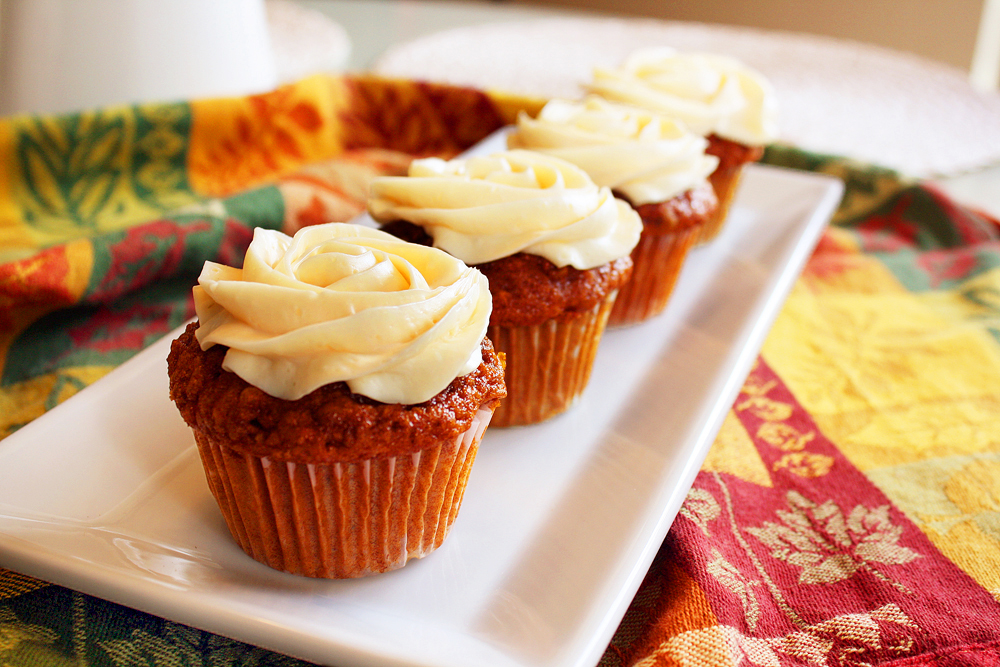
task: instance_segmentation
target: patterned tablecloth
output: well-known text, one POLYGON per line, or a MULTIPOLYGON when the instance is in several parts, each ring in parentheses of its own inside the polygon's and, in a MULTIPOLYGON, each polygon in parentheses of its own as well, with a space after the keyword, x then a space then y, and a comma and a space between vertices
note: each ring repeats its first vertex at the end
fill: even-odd
MULTIPOLYGON (((604 665, 999 665, 1000 651, 1000 224, 892 171, 773 145, 763 159, 769 163, 838 175, 848 186, 840 210, 796 283, 653 565, 600 663, 604 665)), ((538 100, 377 78, 317 76, 257 97, 97 110, 71 116, 0 118, 0 437, 6 436, 90 384, 194 314, 189 291, 205 259, 238 264, 255 225, 291 230, 320 221, 349 219, 363 209, 368 180, 375 174, 401 171, 413 155, 453 155, 512 119, 517 108, 537 108, 538 100)), ((299 661, 0 568, 0 665, 225 665, 292 664, 299 661)))

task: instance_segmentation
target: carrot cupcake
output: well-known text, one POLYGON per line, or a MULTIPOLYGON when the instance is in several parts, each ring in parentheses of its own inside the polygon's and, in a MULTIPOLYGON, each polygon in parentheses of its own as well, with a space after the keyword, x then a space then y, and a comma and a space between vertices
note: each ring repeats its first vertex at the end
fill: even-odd
POLYGON ((614 198, 609 189, 598 187, 582 170, 566 161, 531 151, 505 151, 490 156, 446 161, 433 158, 414 161, 407 177, 384 177, 373 180, 368 211, 386 230, 412 240, 433 244, 483 272, 488 277, 494 305, 487 336, 507 358, 506 380, 508 396, 494 416, 494 425, 507 426, 537 423, 565 411, 581 395, 589 379, 594 357, 618 290, 630 276, 632 265, 629 255, 639 238, 642 222, 626 203, 614 198))
POLYGON ((700 241, 711 240, 721 228, 737 187, 744 165, 760 159, 764 146, 777 138, 777 100, 771 84, 758 72, 729 56, 700 53, 679 53, 669 47, 640 50, 633 54, 617 69, 595 68, 588 90, 607 99, 640 107, 679 119, 692 131, 708 138, 707 153, 719 157, 719 165, 709 178, 721 204, 711 223, 705 227, 700 241))
POLYGON ((635 323, 656 315, 664 309, 689 250, 717 209, 717 198, 707 178, 718 166, 718 158, 704 154, 708 140, 687 130, 678 121, 638 108, 617 104, 592 96, 581 102, 553 100, 546 104, 535 119, 520 113, 515 130, 507 138, 511 148, 526 148, 564 159, 585 170, 598 185, 610 187, 616 196, 628 202, 640 215, 644 226, 640 241, 631 254, 634 264, 633 277, 620 290, 609 320, 611 326, 635 323))
POLYGON ((197 318, 172 345, 168 360, 171 398, 192 429, 211 490, 238 545, 252 557, 278 570, 327 579, 358 577, 402 567, 409 559, 423 557, 441 545, 456 517, 478 445, 500 399, 504 397, 503 361, 485 335, 493 302, 484 276, 441 250, 404 242, 380 231, 354 225, 333 223, 304 228, 292 236, 257 228, 241 270, 207 262, 194 290, 197 318))

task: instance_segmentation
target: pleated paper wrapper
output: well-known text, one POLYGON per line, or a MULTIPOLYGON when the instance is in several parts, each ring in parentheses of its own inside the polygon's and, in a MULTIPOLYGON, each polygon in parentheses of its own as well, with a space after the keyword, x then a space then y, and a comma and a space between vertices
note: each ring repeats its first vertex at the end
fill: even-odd
POLYGON ((703 223, 673 228, 663 233, 653 233, 649 227, 645 228, 636 247, 632 250, 633 270, 631 277, 620 289, 607 326, 618 327, 639 323, 657 315, 665 309, 687 256, 699 237, 703 223))
POLYGON ((233 538, 248 555, 277 570, 312 577, 336 579, 361 577, 401 568, 410 559, 423 557, 441 546, 458 514, 472 465, 494 410, 481 407, 468 430, 452 439, 417 452, 347 463, 296 463, 245 454, 213 442, 196 428, 195 435, 211 492, 217 501, 233 538))
POLYGON ((492 423, 494 427, 527 425, 542 422, 567 410, 583 392, 588 383, 600 340, 606 327, 617 293, 613 291, 592 309, 563 320, 555 318, 534 326, 489 326, 487 334, 497 351, 506 353, 507 362, 505 377, 508 395, 494 414, 492 423))
POLYGON ((721 166, 710 175, 709 179, 718 200, 718 207, 711 217, 702 225, 694 243, 698 245, 707 243, 717 237, 723 227, 740 182, 746 164, 739 164, 725 167, 721 166))

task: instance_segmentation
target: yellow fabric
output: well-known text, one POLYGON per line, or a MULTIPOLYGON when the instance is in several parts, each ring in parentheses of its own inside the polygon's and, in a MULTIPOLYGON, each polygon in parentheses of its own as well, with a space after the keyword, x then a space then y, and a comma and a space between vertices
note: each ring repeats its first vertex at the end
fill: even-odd
POLYGON ((345 128, 339 112, 348 105, 348 93, 341 79, 314 75, 294 85, 284 87, 270 94, 241 98, 219 99, 191 102, 193 119, 188 160, 188 174, 194 191, 208 195, 225 195, 262 183, 307 164, 335 157, 343 151, 345 128))

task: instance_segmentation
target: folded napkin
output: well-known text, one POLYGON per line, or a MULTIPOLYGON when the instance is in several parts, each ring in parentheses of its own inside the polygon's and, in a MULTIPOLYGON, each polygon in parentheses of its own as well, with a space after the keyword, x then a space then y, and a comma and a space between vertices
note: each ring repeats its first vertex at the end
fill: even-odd
MULTIPOLYGON (((773 145, 764 162, 840 176, 848 186, 844 200, 791 294, 645 580, 601 661, 601 665, 845 665, 998 664, 1000 656, 1000 223, 885 169, 773 145)), ((542 101, 462 88, 365 77, 316 76, 267 94, 244 98, 106 109, 65 116, 0 118, 0 438, 80 390, 194 314, 189 292, 204 261, 238 262, 256 225, 293 231, 312 222, 349 219, 363 209, 368 182, 375 174, 400 173, 414 156, 455 154, 542 101)), ((298 664, 297 660, 178 624, 0 568, 0 664, 298 664)))

